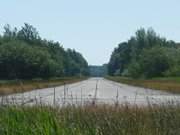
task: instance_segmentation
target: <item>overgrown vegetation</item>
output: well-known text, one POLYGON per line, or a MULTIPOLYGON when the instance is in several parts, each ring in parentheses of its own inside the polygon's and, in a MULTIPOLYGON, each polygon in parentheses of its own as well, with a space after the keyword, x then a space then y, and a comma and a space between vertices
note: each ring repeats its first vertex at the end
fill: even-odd
POLYGON ((146 108, 123 106, 125 107, 101 106, 94 106, 76 107, 54 108, 38 106, 34 107, 14 107, 0 107, 0 134, 3 135, 178 135, 180 131, 180 106, 170 106, 152 107, 150 106, 146 108))
POLYGON ((8 25, 5 26, 3 35, 0 36, 0 79, 21 79, 44 78, 56 77, 69 76, 77 76, 88 75, 88 65, 86 61, 81 54, 75 51, 70 49, 66 50, 62 47, 60 43, 43 39, 39 36, 38 32, 32 25, 26 24, 19 30, 16 28, 12 28, 8 25))
POLYGON ((116 48, 115 49, 111 57, 108 67, 109 75, 116 76, 126 76, 136 78, 148 78, 159 77, 180 76, 180 44, 176 43, 173 41, 167 41, 166 39, 159 36, 155 33, 153 29, 149 29, 146 31, 145 29, 141 29, 137 31, 135 36, 131 37, 127 42, 120 43, 118 47, 116 48))
POLYGON ((46 88, 54 87, 71 83, 73 83, 87 79, 87 77, 64 77, 60 78, 53 78, 44 80, 40 79, 28 80, 4 80, 0 81, 0 95, 7 95, 15 93, 20 93, 27 92, 27 91, 39 89, 46 88))
POLYGON ((163 78, 159 78, 145 79, 136 79, 124 77, 107 77, 107 79, 118 82, 131 85, 147 88, 149 88, 155 90, 162 90, 173 93, 179 94, 180 92, 180 77, 163 78))

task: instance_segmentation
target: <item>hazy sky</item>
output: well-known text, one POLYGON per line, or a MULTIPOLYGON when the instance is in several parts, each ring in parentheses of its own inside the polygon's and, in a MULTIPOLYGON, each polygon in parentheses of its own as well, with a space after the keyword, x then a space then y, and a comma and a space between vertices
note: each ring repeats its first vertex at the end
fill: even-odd
POLYGON ((168 38, 176 41, 180 41, 180 0, 0 0, 0 23, 1 31, 4 24, 8 23, 13 26, 22 26, 24 22, 28 22, 37 28, 41 36, 50 40, 58 41, 63 44, 64 48, 73 48, 79 51, 83 54, 90 64, 95 64, 99 65, 108 62, 111 54, 114 48, 119 43, 128 39, 132 36, 137 29, 141 27, 147 28, 149 27, 153 27, 157 33, 168 38))

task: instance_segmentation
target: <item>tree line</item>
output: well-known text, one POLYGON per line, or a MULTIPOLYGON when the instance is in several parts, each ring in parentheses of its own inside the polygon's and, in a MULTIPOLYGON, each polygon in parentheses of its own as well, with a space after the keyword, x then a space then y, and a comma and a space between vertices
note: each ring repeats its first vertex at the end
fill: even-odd
POLYGON ((9 24, 4 26, 4 31, 2 35, 0 35, 0 79, 22 79, 45 78, 56 77, 69 76, 75 76, 88 75, 88 64, 84 57, 78 52, 74 50, 70 49, 65 50, 59 42, 50 41, 45 39, 41 38, 37 30, 31 25, 25 23, 19 30, 15 27, 16 28, 11 28, 9 24))
POLYGON ((102 66, 90 65, 89 68, 89 72, 90 76, 95 77, 103 77, 107 75, 107 64, 103 64, 102 66))
POLYGON ((136 78, 146 78, 161 77, 176 76, 180 76, 180 44, 162 37, 156 34, 156 32, 151 28, 150 27, 147 31, 143 28, 140 28, 135 34, 135 36, 132 36, 127 42, 123 42, 119 44, 117 48, 115 48, 111 56, 108 66, 108 71, 109 75, 116 76, 124 76, 136 78))

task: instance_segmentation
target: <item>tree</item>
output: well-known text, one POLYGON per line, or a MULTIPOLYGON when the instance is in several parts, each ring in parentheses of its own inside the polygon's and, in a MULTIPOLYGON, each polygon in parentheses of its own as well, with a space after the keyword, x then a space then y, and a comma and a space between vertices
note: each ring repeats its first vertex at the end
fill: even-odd
POLYGON ((67 52, 67 56, 66 69, 65 71, 67 75, 71 76, 74 75, 79 76, 83 75, 87 75, 88 73, 88 64, 86 60, 84 59, 82 55, 74 50, 68 49, 67 52))
POLYGON ((26 23, 24 25, 18 33, 18 39, 23 40, 26 42, 31 43, 32 43, 40 38, 38 31, 33 26, 26 23))
POLYGON ((7 23, 4 27, 4 34, 3 32, 4 36, 3 34, 5 40, 11 40, 16 38, 17 36, 17 28, 16 27, 13 29, 10 28, 12 27, 8 24, 7 23))
POLYGON ((82 55, 74 50, 69 49, 67 50, 64 49, 59 42, 50 41, 46 40, 47 39, 42 40, 37 31, 33 26, 25 23, 25 25, 19 30, 15 29, 11 29, 10 25, 6 25, 4 28, 4 34, 0 38, 0 78, 3 79, 17 79, 17 78, 21 79, 44 78, 56 77, 67 76, 79 76, 88 74, 88 65, 86 61, 82 55))
MULTIPOLYGON (((166 52, 163 47, 154 47, 150 49, 144 49, 140 56, 138 62, 137 60, 137 65, 139 65, 139 66, 136 72, 138 73, 140 77, 150 78, 155 77, 160 77, 164 76, 164 72, 168 70, 170 66, 170 62, 169 58, 166 54, 166 52)), ((131 75, 131 72, 130 73, 131 75)))
POLYGON ((26 43, 20 42, 8 42, 10 43, 6 43, 0 46, 0 70, 1 78, 15 79, 18 78, 29 79, 35 77, 49 77, 53 75, 55 68, 55 63, 50 57, 50 56, 47 51, 41 50, 37 49, 39 48, 35 48, 29 47, 26 43))
POLYGON ((110 75, 119 75, 135 77, 135 78, 140 77, 155 77, 173 74, 178 74, 178 72, 177 68, 180 63, 176 61, 180 61, 180 57, 177 58, 178 55, 179 57, 180 51, 176 52, 180 47, 180 45, 176 43, 173 41, 168 41, 164 38, 161 37, 157 35, 153 29, 151 28, 146 31, 145 29, 141 28, 135 34, 135 36, 133 36, 126 42, 120 43, 117 48, 115 48, 111 56, 108 66, 108 71, 110 75), (172 70, 167 70, 170 69, 172 70))

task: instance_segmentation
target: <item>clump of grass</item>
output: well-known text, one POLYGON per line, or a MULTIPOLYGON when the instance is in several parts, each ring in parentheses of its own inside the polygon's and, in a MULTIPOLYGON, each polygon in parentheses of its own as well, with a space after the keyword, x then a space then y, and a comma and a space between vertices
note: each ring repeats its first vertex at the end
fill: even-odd
POLYGON ((107 77, 107 79, 109 79, 113 81, 120 82, 126 84, 137 86, 141 87, 148 88, 156 90, 162 90, 173 93, 180 93, 180 78, 157 78, 145 80, 143 79, 136 79, 120 77, 107 77))
POLYGON ((57 125, 57 120, 54 112, 49 108, 45 108, 33 107, 29 108, 23 107, 1 107, 0 110, 1 115, 0 118, 0 134, 5 135, 42 135, 40 134, 47 135, 56 134, 58 135, 58 129, 56 129, 58 124, 57 125))
POLYGON ((23 81, 18 80, 14 80, 8 81, 10 80, 4 81, 0 81, 0 95, 6 95, 14 93, 20 93, 32 90, 46 88, 58 86, 70 83, 72 83, 84 80, 85 79, 86 79, 85 77, 79 78, 71 77, 68 77, 64 78, 55 78, 47 80, 38 79, 32 80, 21 80, 23 81))
POLYGON ((176 135, 180 133, 180 106, 172 106, 164 106, 154 107, 150 106, 145 108, 143 107, 138 107, 120 106, 116 107, 112 106, 93 106, 75 107, 71 106, 62 108, 55 108, 39 106, 29 107, 0 107, 0 134, 5 135, 68 135, 176 135))

